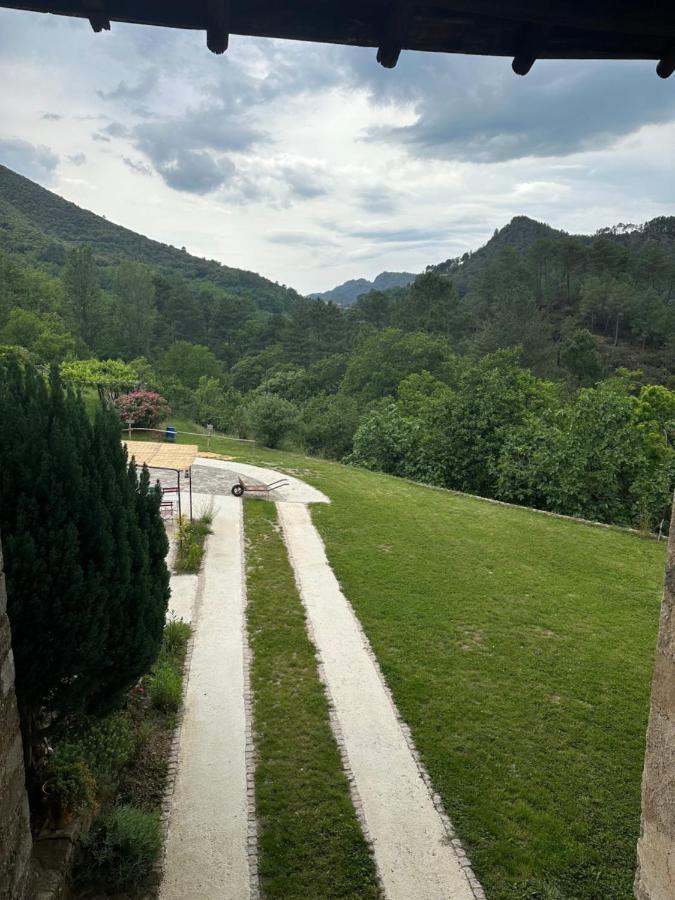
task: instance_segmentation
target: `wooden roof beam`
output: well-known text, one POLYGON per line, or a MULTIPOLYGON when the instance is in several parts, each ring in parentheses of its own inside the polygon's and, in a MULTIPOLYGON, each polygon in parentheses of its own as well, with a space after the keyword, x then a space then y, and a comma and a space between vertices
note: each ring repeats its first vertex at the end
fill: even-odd
POLYGON ((412 3, 408 0, 394 0, 391 11, 384 25, 382 41, 377 52, 377 62, 386 68, 394 68, 398 61, 409 25, 412 14, 412 3))
POLYGON ((207 46, 210 51, 218 55, 222 54, 227 50, 229 42, 230 21, 231 17, 230 0, 208 0, 207 5, 207 46))
POLYGON ((104 30, 109 32, 111 27, 109 18, 106 12, 105 7, 104 0, 83 0, 83 6, 88 19, 94 32, 99 33, 104 30))
POLYGON ((671 76, 675 70, 675 43, 671 44, 657 64, 656 71, 660 78, 666 79, 671 76))

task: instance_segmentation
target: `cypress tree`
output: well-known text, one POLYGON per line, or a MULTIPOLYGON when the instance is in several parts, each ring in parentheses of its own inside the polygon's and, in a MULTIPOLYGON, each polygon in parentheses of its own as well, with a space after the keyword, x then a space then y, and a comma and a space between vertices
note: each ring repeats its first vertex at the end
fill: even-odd
POLYGON ((66 717, 106 706, 146 671, 158 652, 169 593, 169 578, 164 559, 168 544, 159 512, 159 491, 150 487, 147 469, 138 477, 120 443, 119 423, 113 412, 103 409, 91 423, 79 398, 63 388, 55 370, 47 383, 43 375, 11 359, 0 364, 0 526, 4 549, 9 611, 16 667, 16 689, 29 765, 43 733, 56 728, 66 717))

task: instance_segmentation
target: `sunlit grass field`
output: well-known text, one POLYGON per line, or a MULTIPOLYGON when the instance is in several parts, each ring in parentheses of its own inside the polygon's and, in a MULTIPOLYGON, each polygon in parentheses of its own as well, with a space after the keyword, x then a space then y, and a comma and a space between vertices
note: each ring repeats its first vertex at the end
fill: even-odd
MULTIPOLYGON (((664 545, 621 530, 590 526, 522 509, 510 508, 333 463, 214 437, 210 450, 297 474, 329 495, 332 504, 313 507, 312 516, 324 539, 331 562, 370 639, 393 694, 491 900, 590 898, 618 900, 630 898, 639 822, 641 768, 665 553, 664 545)), ((179 429, 198 431, 192 423, 173 421, 179 429)), ((184 437, 184 441, 206 444, 205 438, 184 437)))

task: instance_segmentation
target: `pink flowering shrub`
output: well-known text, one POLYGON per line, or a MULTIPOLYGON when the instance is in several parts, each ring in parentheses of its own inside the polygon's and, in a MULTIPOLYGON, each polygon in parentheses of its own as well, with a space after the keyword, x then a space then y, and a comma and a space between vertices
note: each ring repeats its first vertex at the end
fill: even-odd
POLYGON ((123 423, 127 423, 131 419, 134 427, 145 428, 154 428, 163 420, 170 416, 171 410, 166 400, 159 393, 147 391, 135 391, 118 397, 113 403, 123 423))

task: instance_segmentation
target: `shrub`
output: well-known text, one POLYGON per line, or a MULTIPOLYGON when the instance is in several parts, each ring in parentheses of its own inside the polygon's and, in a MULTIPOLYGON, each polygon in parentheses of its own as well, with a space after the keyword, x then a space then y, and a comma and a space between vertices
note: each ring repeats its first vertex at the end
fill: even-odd
POLYGON ((153 428, 170 416, 171 410, 166 400, 159 393, 148 391, 135 391, 118 397, 113 403, 123 423, 131 420, 134 426, 141 428, 153 428))
POLYGON ((182 698, 182 681, 181 672, 170 662, 165 660, 158 662, 148 680, 149 694, 153 706, 163 712, 172 713, 179 709, 182 698))
POLYGON ((297 425, 299 412, 295 404, 277 395, 266 393, 261 393, 252 397, 247 406, 247 412, 250 425, 254 438, 265 446, 272 448, 278 447, 281 440, 290 435, 295 429, 297 425))
POLYGON ((47 798, 48 805, 53 819, 58 822, 64 817, 92 807, 96 797, 96 779, 82 757, 81 748, 72 743, 64 743, 50 755, 44 767, 43 791, 47 798))
POLYGON ((79 749, 82 758, 95 776, 99 789, 113 786, 120 771, 132 758, 136 748, 136 743, 128 714, 121 711, 112 714, 101 720, 92 722, 74 744, 79 749))
POLYGON ((131 806, 121 806, 112 809, 96 822, 85 844, 84 872, 89 878, 105 884, 106 888, 119 889, 138 885, 147 879, 160 852, 162 843, 160 820, 158 813, 148 813, 131 806))

